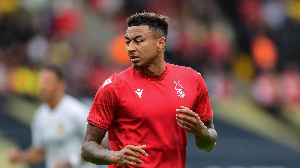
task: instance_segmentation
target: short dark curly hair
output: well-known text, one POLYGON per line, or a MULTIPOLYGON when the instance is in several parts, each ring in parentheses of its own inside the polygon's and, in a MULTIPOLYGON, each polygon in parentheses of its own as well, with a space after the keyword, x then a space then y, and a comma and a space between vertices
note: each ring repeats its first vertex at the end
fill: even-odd
POLYGON ((168 30, 168 20, 169 18, 167 16, 151 12, 145 11, 141 11, 143 12, 138 12, 128 17, 126 21, 127 25, 127 27, 136 26, 147 25, 151 31, 155 31, 161 35, 159 36, 165 36, 163 37, 167 38, 168 30))
POLYGON ((54 64, 46 64, 48 65, 44 65, 41 69, 42 70, 49 70, 55 73, 55 74, 58 78, 59 79, 63 81, 67 80, 66 79, 64 73, 62 69, 63 68, 58 65, 54 64))

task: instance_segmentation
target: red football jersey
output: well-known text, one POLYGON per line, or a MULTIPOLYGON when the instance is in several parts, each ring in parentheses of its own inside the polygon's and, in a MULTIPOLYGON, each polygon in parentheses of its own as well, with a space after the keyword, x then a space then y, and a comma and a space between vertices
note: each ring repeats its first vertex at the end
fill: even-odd
MULTIPOLYGON (((148 154, 148 157, 140 156, 143 163, 138 167, 153 168, 151 167, 172 168, 185 168, 186 158, 187 132, 178 126, 176 118, 176 110, 182 106, 188 107, 199 115, 202 121, 204 122, 212 118, 213 114, 211 107, 207 88, 201 75, 192 69, 185 67, 166 63, 166 70, 159 76, 149 76, 131 67, 121 73, 113 75, 104 82, 100 87, 96 95, 89 114, 87 121, 92 124, 108 131, 108 136, 111 149, 115 151, 123 149, 127 145, 147 145, 145 150, 148 154)), ((117 165, 109 165, 110 168, 120 168, 123 166, 117 165)))

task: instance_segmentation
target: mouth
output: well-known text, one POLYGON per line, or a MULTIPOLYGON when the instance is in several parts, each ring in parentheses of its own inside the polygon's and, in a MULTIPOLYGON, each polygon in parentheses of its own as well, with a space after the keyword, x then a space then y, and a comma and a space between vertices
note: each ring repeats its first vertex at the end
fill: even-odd
POLYGON ((134 63, 140 60, 141 59, 137 56, 133 55, 130 56, 130 60, 133 64, 134 63))

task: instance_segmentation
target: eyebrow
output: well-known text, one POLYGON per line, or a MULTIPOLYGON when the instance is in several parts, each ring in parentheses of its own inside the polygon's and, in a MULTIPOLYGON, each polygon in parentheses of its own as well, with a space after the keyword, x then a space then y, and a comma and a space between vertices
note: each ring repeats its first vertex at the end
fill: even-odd
MULTIPOLYGON (((142 35, 138 35, 133 38, 131 39, 136 40, 137 38, 144 37, 142 35)), ((130 40, 130 39, 126 34, 125 36, 125 40, 130 40)))

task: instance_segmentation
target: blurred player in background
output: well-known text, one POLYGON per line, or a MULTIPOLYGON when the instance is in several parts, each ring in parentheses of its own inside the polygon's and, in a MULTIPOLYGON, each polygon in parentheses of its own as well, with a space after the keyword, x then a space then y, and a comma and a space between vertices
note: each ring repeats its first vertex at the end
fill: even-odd
MULTIPOLYGON (((32 146, 26 150, 12 149, 9 154, 9 159, 12 163, 23 162, 31 164, 43 161, 45 158, 46 168, 89 168, 96 167, 96 165, 83 161, 80 155, 80 151, 86 129, 86 118, 88 114, 88 109, 80 101, 69 95, 65 94, 66 84, 62 70, 58 66, 52 65, 48 65, 43 68, 41 72, 40 98, 45 102, 37 109, 32 125, 32 146)), ((108 145, 102 144, 102 145, 106 146, 108 145)))
POLYGON ((96 95, 88 117, 88 125, 84 142, 82 146, 82 157, 87 161, 97 164, 105 164, 112 168, 131 167, 142 167, 151 168, 155 167, 172 168, 185 168, 186 160, 187 132, 194 134, 196 146, 200 149, 206 151, 210 151, 216 146, 217 134, 213 122, 213 113, 211 107, 207 88, 201 75, 193 69, 166 63, 164 60, 164 54, 168 29, 168 18, 162 15, 148 12, 141 12, 130 16, 127 20, 127 28, 125 36, 127 47, 127 52, 132 65, 130 68, 118 74, 114 74, 101 85, 96 95), (101 145, 103 139, 108 130, 111 151, 101 145))

